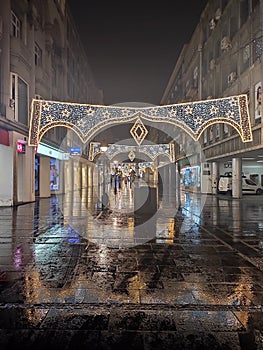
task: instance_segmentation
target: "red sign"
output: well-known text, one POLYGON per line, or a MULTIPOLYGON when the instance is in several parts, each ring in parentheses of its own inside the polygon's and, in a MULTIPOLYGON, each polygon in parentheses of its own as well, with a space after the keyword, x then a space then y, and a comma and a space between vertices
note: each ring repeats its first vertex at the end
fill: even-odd
POLYGON ((25 144, 18 142, 17 143, 17 151, 18 153, 25 154, 26 146, 25 144))
POLYGON ((8 131, 1 129, 0 130, 0 144, 2 144, 8 146, 9 146, 9 135, 8 131))

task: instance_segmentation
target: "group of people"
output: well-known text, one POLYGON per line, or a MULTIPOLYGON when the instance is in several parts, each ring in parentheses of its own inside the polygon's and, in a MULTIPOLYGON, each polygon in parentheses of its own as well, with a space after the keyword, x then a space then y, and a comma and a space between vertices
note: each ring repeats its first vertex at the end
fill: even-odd
POLYGON ((119 169, 114 169, 116 170, 111 173, 111 185, 114 185, 115 194, 119 188, 120 190, 123 182, 126 186, 129 182, 131 186, 132 182, 133 183, 136 177, 136 173, 133 169, 127 174, 126 174, 119 169))

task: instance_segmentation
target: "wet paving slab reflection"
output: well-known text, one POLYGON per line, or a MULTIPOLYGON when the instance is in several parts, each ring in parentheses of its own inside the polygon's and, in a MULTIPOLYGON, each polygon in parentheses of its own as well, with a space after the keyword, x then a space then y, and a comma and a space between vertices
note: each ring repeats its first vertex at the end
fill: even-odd
POLYGON ((143 199, 134 200, 134 188, 126 187, 116 194, 109 188, 109 208, 103 212, 92 188, 40 200, 14 208, 0 208, 0 349, 8 349, 17 345, 30 349, 49 347, 59 349, 119 349, 123 347, 133 349, 263 349, 263 319, 262 315, 263 279, 262 251, 263 247, 263 202, 261 196, 249 196, 236 200, 220 196, 210 196, 185 193, 164 195, 150 208, 133 207, 143 199))

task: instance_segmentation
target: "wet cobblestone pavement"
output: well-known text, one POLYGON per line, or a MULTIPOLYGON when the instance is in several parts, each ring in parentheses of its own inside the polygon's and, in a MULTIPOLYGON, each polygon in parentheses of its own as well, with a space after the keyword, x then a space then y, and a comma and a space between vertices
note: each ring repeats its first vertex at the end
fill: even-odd
POLYGON ((224 196, 211 196, 181 193, 179 202, 174 198, 163 196, 155 217, 138 223, 132 214, 132 190, 122 190, 119 194, 110 196, 110 210, 102 213, 95 208, 92 191, 87 190, 77 195, 73 193, 41 200, 13 208, 0 208, 0 349, 8 349, 17 346, 27 349, 172 349, 228 349, 263 350, 263 319, 262 315, 263 287, 263 196, 244 196, 239 201, 224 196))

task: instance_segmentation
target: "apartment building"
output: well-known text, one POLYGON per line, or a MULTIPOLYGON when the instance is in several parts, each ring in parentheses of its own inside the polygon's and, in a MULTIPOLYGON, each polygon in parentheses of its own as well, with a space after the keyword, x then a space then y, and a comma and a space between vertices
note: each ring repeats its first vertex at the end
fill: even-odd
POLYGON ((28 140, 30 116, 30 104, 33 98, 46 100, 69 101, 99 104, 103 104, 103 95, 101 90, 97 87, 89 64, 87 55, 82 45, 69 9, 65 0, 28 1, 24 0, 6 0, 0 2, 0 159, 1 169, 0 192, 0 206, 11 206, 36 200, 34 196, 49 197, 53 191, 63 192, 73 186, 77 189, 86 182, 93 166, 88 160, 87 147, 82 148, 78 158, 70 157, 70 150, 79 147, 79 140, 76 134, 62 126, 51 129, 46 133, 38 149, 28 146, 28 140))
POLYGON ((261 94, 263 74, 263 64, 262 60, 263 46, 263 3, 259 0, 208 0, 207 4, 201 15, 200 20, 188 44, 185 45, 176 63, 160 104, 168 104, 210 99, 242 94, 247 94, 253 135, 253 141, 244 144, 236 130, 229 125, 220 123, 212 125, 205 129, 198 143, 193 141, 186 133, 178 133, 176 154, 181 173, 181 182, 183 187, 195 191, 211 193, 216 193, 218 179, 224 172, 237 171, 239 179, 241 172, 254 179, 263 186, 263 139, 261 94))

